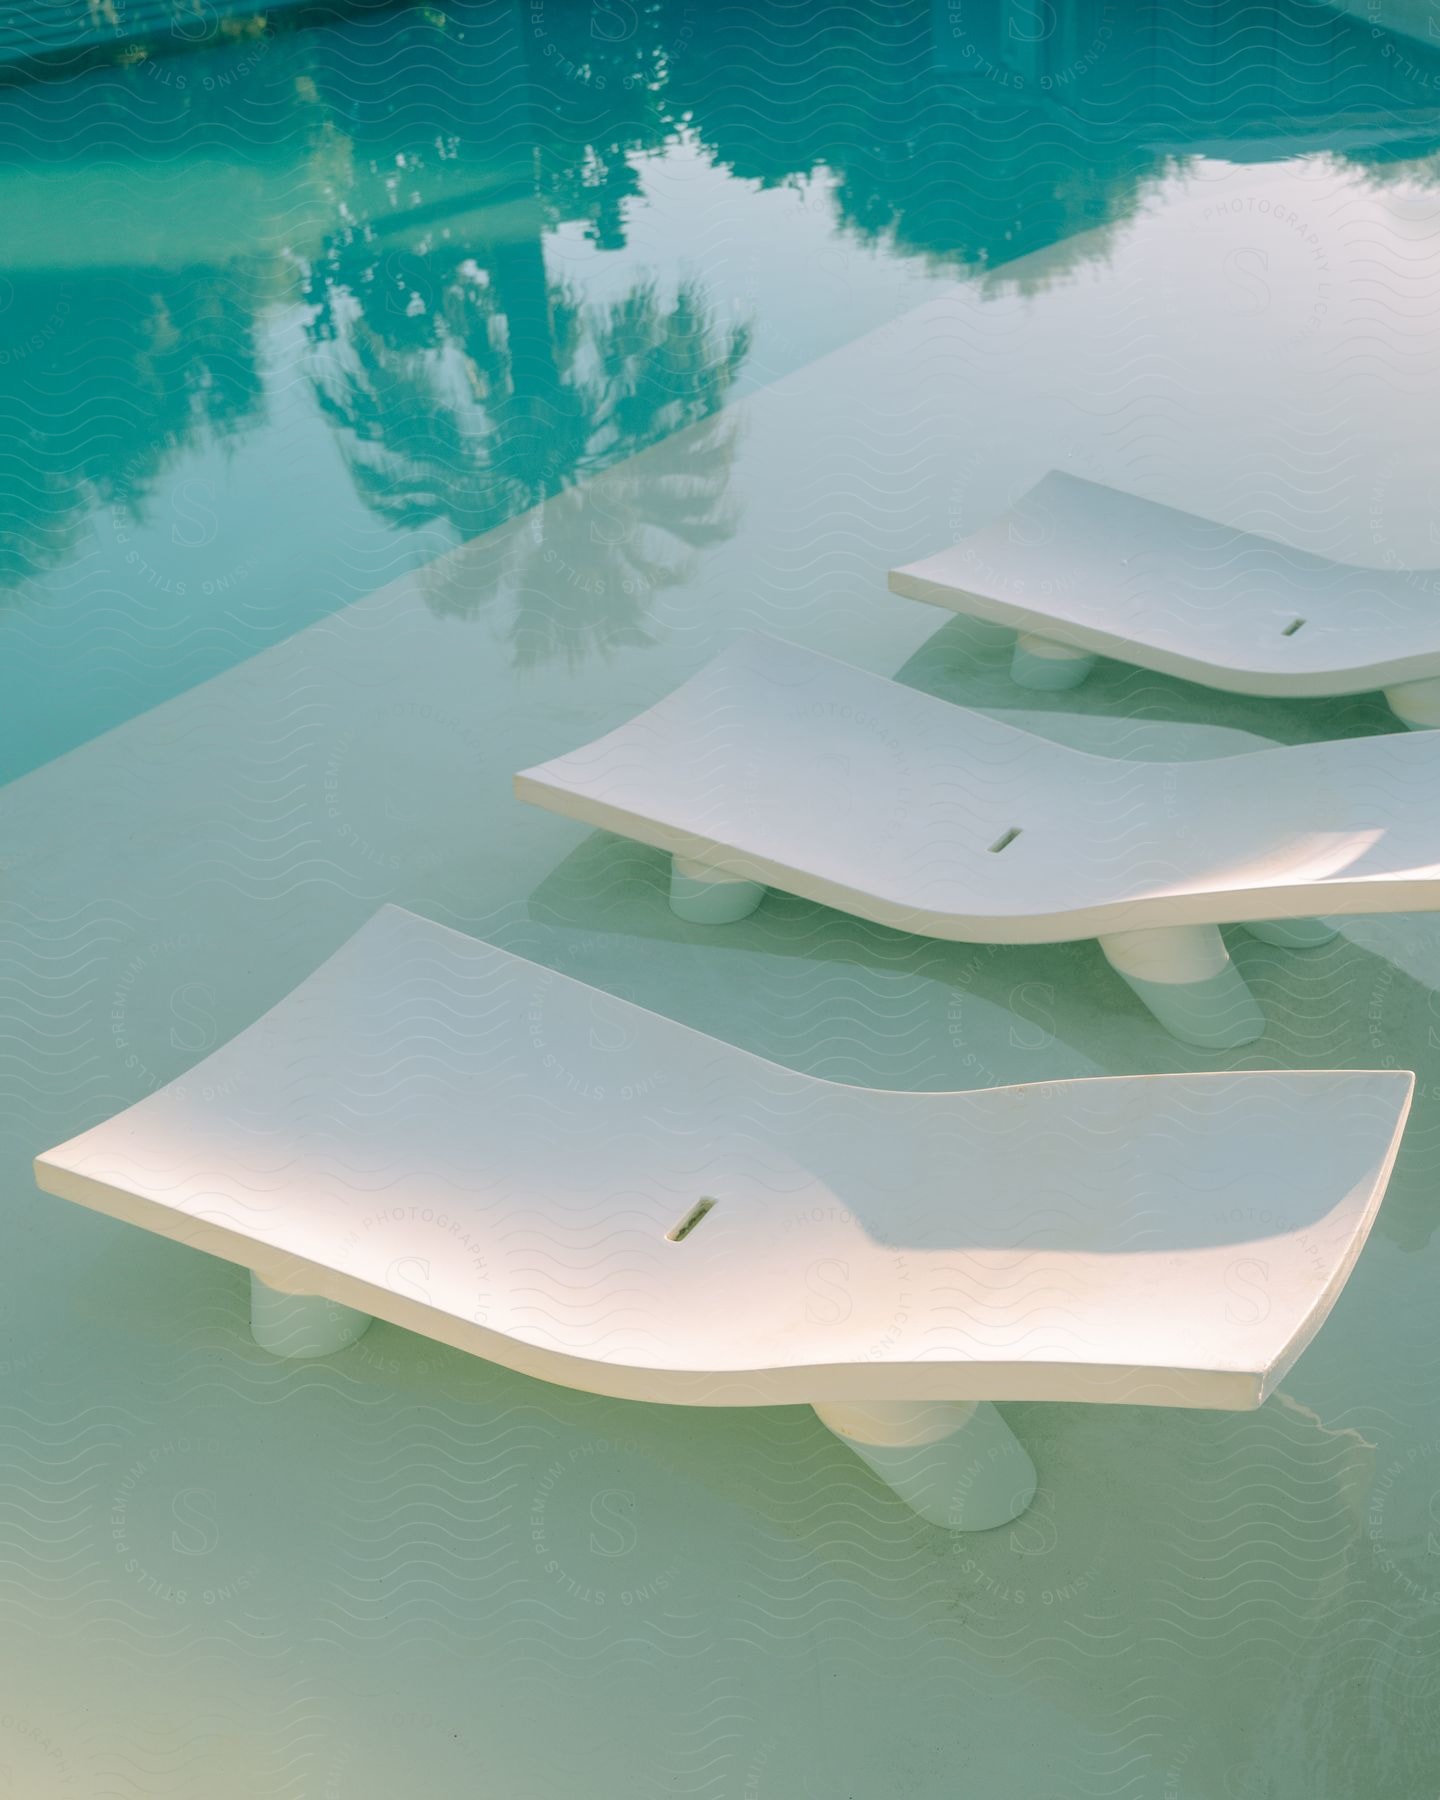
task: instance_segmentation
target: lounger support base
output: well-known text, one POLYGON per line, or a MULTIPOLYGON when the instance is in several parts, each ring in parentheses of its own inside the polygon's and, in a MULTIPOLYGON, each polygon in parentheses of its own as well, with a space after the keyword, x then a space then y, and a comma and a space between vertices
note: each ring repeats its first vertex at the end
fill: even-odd
POLYGON ((1426 729, 1440 727, 1440 677, 1395 685, 1384 690, 1385 697, 1394 713, 1411 729, 1426 729))
POLYGON ((1061 691, 1073 688, 1084 682, 1094 665, 1095 655, 1039 635, 1023 632, 1017 634, 1012 663, 1012 677, 1019 686, 1036 691, 1061 691))
POLYGON ((1032 1460, 993 1406, 984 1402, 827 1402, 813 1405, 819 1419, 849 1446, 894 1493, 929 1523, 957 1531, 985 1531, 1007 1523, 1025 1511, 1034 1498, 1038 1479, 1032 1460))
POLYGON ((1288 949, 1307 949, 1319 947, 1332 941, 1338 934, 1338 928, 1323 918, 1300 918, 1247 923, 1246 929, 1260 941, 1288 949))
POLYGON ((356 1342, 372 1322, 371 1315, 319 1296, 283 1293, 269 1285, 251 1271, 251 1331, 257 1344, 272 1354, 289 1359, 309 1359, 332 1354, 356 1342))
POLYGON ((764 884, 728 876, 703 864, 675 855, 672 859, 670 906, 676 915, 690 922, 705 924, 727 924, 743 919, 756 910, 767 891, 764 884))
POLYGON ((1231 1049, 1255 1041, 1264 1032, 1264 1016, 1232 961, 1217 926, 1200 925, 1111 933, 1098 940, 1108 961, 1162 1026, 1180 1041, 1208 1049, 1231 1049))

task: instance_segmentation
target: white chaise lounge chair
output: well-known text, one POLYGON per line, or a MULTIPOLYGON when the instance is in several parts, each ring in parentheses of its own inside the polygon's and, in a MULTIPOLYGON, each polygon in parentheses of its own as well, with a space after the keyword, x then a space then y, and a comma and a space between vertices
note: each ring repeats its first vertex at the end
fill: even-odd
POLYGON ((737 1406, 807 1403, 921 1514, 957 1530, 991 1527, 1023 1510, 1035 1488, 1034 1467, 989 1400, 1056 1400, 1242 1409, 1258 1407, 1318 1328, 1347 1278, 1383 1194, 1409 1103, 1411 1076, 1397 1072, 1158 1076, 933 1094, 860 1090, 800 1075, 396 908, 386 908, 276 1008, 181 1080, 36 1160, 45 1190, 251 1268, 254 1336, 281 1356, 324 1355, 355 1340, 373 1315, 544 1380, 595 1393, 670 1404, 737 1406), (1268 1304, 1226 1307, 1241 1266, 1268 1304))
POLYGON ((1238 694, 1298 698, 1343 695, 1383 689, 1394 712, 1411 728, 1440 725, 1440 571, 1380 570, 1338 563, 1095 483, 1052 471, 1008 513, 949 549, 890 572, 889 587, 897 594, 1013 628, 1018 632, 1012 673, 1031 689, 1066 689, 1083 681, 1098 654, 1238 694))
POLYGON ((746 916, 771 885, 888 926, 948 940, 1024 944, 1097 937, 1112 966, 1176 1037, 1209 1048, 1236 1047, 1261 1035, 1264 1017, 1229 957, 1218 926, 1241 921, 1265 940, 1300 948, 1328 940, 1334 928, 1307 916, 1440 908, 1440 736, 1421 733, 1287 747, 1186 763, 1131 762, 1085 754, 800 648, 757 635, 744 637, 665 700, 602 739, 516 776, 520 798, 673 853, 672 904, 684 917, 718 923, 746 916))

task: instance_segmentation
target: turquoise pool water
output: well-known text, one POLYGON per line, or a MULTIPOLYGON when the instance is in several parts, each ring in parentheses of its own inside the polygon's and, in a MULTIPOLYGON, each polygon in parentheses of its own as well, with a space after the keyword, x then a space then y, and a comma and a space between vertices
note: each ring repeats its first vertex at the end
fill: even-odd
MULTIPOLYGON (((1254 241, 1232 247, 1228 291, 1234 309, 1267 306, 1267 233, 1334 142, 1334 172, 1381 181, 1427 165, 1429 78, 1351 20, 1311 4, 1263 11, 1089 6, 1021 12, 888 4, 877 11, 537 3, 535 7, 399 10, 344 28, 236 38, 183 52, 189 33, 129 66, 0 91, 0 203, 7 221, 0 452, 0 774, 17 774, 258 651, 418 565, 900 314, 937 288, 1070 244, 1077 269, 1218 155, 1274 178, 1274 214, 1249 195, 1254 241)), ((572 654, 644 631, 623 606, 589 604, 569 618, 515 622, 517 658, 572 654)), ((714 440, 695 476, 705 495, 683 527, 697 542, 723 528, 725 483, 714 440)), ((1325 317, 1317 244, 1309 326, 1325 317)), ((1285 228, 1303 244, 1316 229, 1303 205, 1285 228)))
MULTIPOLYGON (((0 1112, 6 1281, 0 1301, 0 1592, 6 1612, 0 1770, 17 1796, 336 1800, 469 1796, 1080 1800, 1424 1800, 1440 1791, 1440 1427, 1434 1321, 1440 941, 1427 917, 1360 920, 1308 957, 1237 938, 1232 947, 1271 1021, 1261 1042, 1218 1060, 1166 1039, 1086 944, 991 950, 908 939, 781 896, 723 932, 682 924, 665 906, 660 858, 513 803, 510 774, 619 723, 752 625, 1111 755, 1183 756, 1394 727, 1378 698, 1307 705, 1238 700, 1108 664, 1072 695, 1021 696, 1002 636, 888 597, 883 572, 980 524, 1054 466, 1330 554, 1435 577, 1440 223, 1436 52, 1322 5, 717 5, 525 0, 245 33, 0 90, 0 764, 0 1112), (1418 1103, 1381 1221, 1332 1317, 1275 1400, 1247 1416, 1041 1405, 1006 1409, 1043 1473, 1040 1502, 1010 1530, 951 1539, 910 1517, 801 1409, 714 1414, 609 1402, 538 1385, 381 1325, 330 1362, 284 1366, 250 1344, 242 1272, 34 1193, 30 1157, 175 1077, 289 989, 390 899, 814 1074, 904 1089, 1203 1067, 1406 1066, 1419 1074, 1418 1103)), ((1263 1266, 1234 1300, 1262 1303, 1263 1266)))

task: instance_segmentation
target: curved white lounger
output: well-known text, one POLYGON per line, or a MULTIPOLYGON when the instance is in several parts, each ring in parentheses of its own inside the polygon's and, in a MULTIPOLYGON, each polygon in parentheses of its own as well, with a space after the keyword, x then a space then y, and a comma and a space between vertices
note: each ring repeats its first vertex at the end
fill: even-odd
POLYGON ((1007 514, 943 552, 891 571, 888 584, 894 593, 1014 628, 1019 634, 1014 665, 1015 680, 1030 688, 1066 688, 1084 679, 1097 653, 1233 693, 1278 697, 1335 696, 1382 689, 1396 714, 1411 727, 1440 725, 1440 571, 1380 570, 1342 564, 1060 472, 1051 472, 1007 514))
POLYGON ((906 1500, 934 1522, 971 1530, 1004 1522, 1028 1503, 1036 1477, 990 1399, 1256 1408, 1322 1323, 1360 1250, 1386 1185, 1409 1102, 1411 1076, 1398 1072, 1155 1076, 928 1095, 856 1089, 797 1074, 397 908, 386 908, 275 1009, 176 1083, 36 1160, 45 1190, 251 1268, 256 1338, 282 1355, 320 1355, 354 1340, 371 1314, 536 1377, 594 1393, 691 1406, 810 1403, 906 1500))
POLYGON ((1243 921, 1267 940, 1303 947, 1334 935, 1308 916, 1440 908, 1440 736, 1396 734, 1173 764, 1091 756, 792 645, 748 634, 670 696, 603 739, 516 776, 519 797, 673 853, 672 902, 681 915, 714 923, 745 916, 771 885, 885 925, 948 940, 1029 944, 1097 937, 1110 963, 1175 1036, 1208 1047, 1235 1047, 1261 1035, 1264 1017, 1229 958, 1218 925, 1243 921))

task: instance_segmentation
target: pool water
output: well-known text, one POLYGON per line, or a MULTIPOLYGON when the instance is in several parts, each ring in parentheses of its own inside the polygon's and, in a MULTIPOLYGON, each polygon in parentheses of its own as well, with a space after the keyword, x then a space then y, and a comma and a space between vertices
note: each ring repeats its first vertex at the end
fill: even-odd
MULTIPOLYGON (((7 1616, 0 1766, 16 1796, 335 1800, 423 1796, 1068 1800, 1424 1800, 1440 1791, 1440 1404, 1434 1319, 1440 939, 1425 916, 1356 920, 1316 953, 1231 943, 1270 1021, 1262 1041, 1218 1058, 1165 1038, 1088 943, 1002 950, 908 939, 782 895, 723 931, 681 923, 666 907, 662 858, 514 803, 509 777, 649 705, 745 627, 764 629, 1105 754, 1178 757, 1396 728, 1378 696, 1305 704, 1236 699, 1109 663, 1073 694, 1029 696, 1010 685, 1005 635, 889 597, 883 574, 983 523, 1053 466, 1350 561, 1406 569, 1439 599, 1440 50, 1321 4, 716 4, 515 0, 247 30, 0 88, 0 909, 0 1137, 9 1196, 0 1313, 0 1591, 7 1616), (1038 1505, 1008 1530, 954 1538, 918 1522, 802 1409, 712 1413, 622 1404, 542 1386, 380 1324, 334 1360, 285 1366, 250 1343, 243 1272, 35 1193, 30 1157, 175 1077, 284 994, 385 901, 396 901, 815 1075, 905 1089, 1210 1067, 1411 1067, 1420 1085, 1395 1181, 1347 1292, 1278 1395, 1254 1415, 1046 1405, 1006 1409, 1042 1473, 1038 1505)), ((1236 1308, 1265 1304, 1261 1253, 1237 1274, 1236 1308)))

